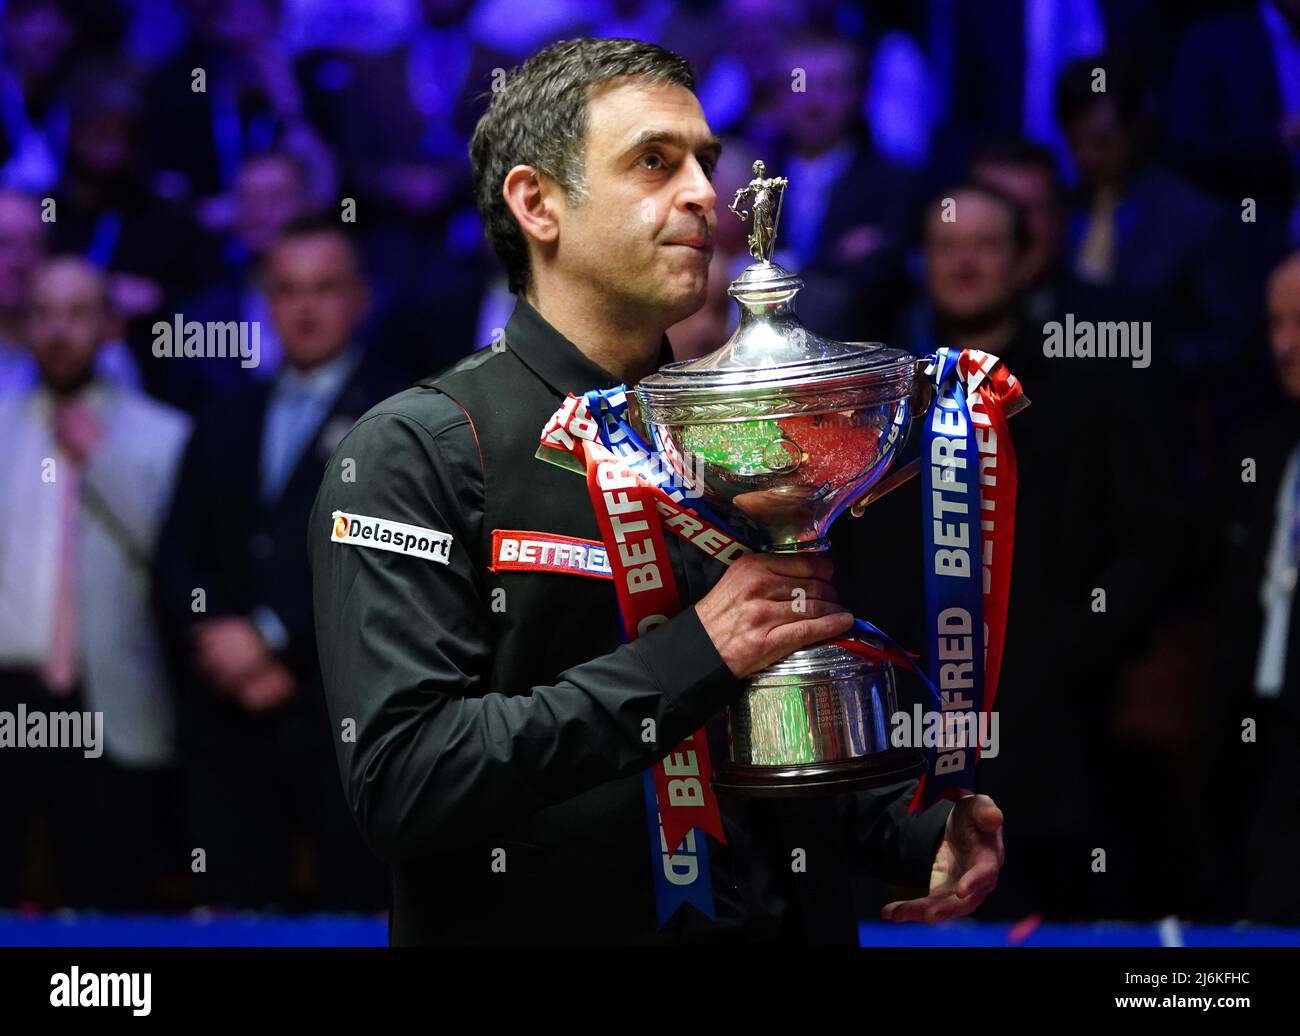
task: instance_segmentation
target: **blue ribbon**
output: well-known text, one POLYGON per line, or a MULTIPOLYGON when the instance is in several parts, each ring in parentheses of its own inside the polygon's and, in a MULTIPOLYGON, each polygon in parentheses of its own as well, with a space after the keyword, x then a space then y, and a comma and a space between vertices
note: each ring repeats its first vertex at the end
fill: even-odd
POLYGON ((658 925, 660 929, 683 904, 690 904, 711 919, 715 917, 707 834, 692 828, 680 846, 666 850, 660 825, 655 783, 651 770, 647 769, 642 774, 658 925))
POLYGON ((590 390, 584 394, 584 401, 597 426, 600 440, 603 446, 627 460, 635 472, 640 469, 638 462, 655 464, 656 478, 647 480, 658 486, 673 500, 694 511, 729 536, 743 543, 745 539, 714 513, 699 495, 698 491, 682 483, 664 453, 648 445, 627 419, 627 389, 624 384, 605 390, 590 390), (610 435, 611 428, 619 430, 620 438, 617 443, 610 435), (619 445, 625 439, 627 447, 619 445))
POLYGON ((855 618, 853 627, 857 632, 880 640, 899 654, 907 666, 916 674, 929 694, 933 705, 938 710, 941 701, 939 692, 923 668, 915 662, 910 654, 896 641, 881 629, 867 620, 855 618))
MULTIPOLYGON (((651 869, 658 927, 662 928, 683 904, 690 904, 711 919, 715 917, 714 901, 707 833, 694 829, 690 830, 679 846, 666 848, 661 825, 653 768, 647 768, 642 774, 651 869)), ((645 460, 654 460, 669 477, 658 484, 675 500, 683 499, 685 492, 672 476, 672 470, 665 459, 651 451, 626 420, 626 387, 620 386, 607 390, 590 390, 583 395, 588 411, 596 422, 600 441, 606 449, 630 462, 629 466, 635 471, 638 452, 645 460), (630 448, 621 448, 610 435, 611 427, 620 429, 630 448)))
MULTIPOLYGON (((970 711, 978 719, 984 702, 984 636, 979 453, 955 350, 941 347, 931 359, 937 395, 924 423, 920 456, 923 505, 923 555, 930 685, 945 719, 970 711)), ((928 750, 929 764, 924 797, 927 805, 952 789, 973 789, 977 752, 975 746, 934 746, 928 750)))

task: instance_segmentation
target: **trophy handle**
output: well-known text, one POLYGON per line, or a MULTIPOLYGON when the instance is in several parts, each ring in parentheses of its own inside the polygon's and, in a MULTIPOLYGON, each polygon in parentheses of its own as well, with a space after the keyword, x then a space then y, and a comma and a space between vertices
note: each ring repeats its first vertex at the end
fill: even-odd
MULTIPOLYGON (((861 517, 867 506, 891 492, 917 475, 920 470, 920 457, 909 462, 884 479, 867 489, 848 509, 853 518, 861 517)), ((913 387, 912 403, 913 407, 908 433, 910 439, 913 423, 919 418, 924 417, 933 404, 935 389, 929 378, 924 375, 925 360, 918 360, 916 367, 916 376, 913 387)), ((1030 399, 1023 393, 1006 406, 1004 414, 1008 419, 1030 405, 1030 399)))
POLYGON ((927 363, 926 359, 917 359, 914 368, 915 372, 911 400, 911 423, 909 423, 908 438, 911 434, 911 424, 920 418, 925 416, 933 403, 935 392, 935 387, 926 373, 927 363))
MULTIPOLYGON (((910 400, 910 414, 907 434, 902 445, 909 441, 916 422, 927 414, 933 403, 935 392, 934 385, 926 374, 927 361, 919 358, 914 365, 914 378, 910 400)), ((850 515, 855 518, 861 517, 866 507, 913 478, 919 472, 919 459, 904 465, 886 478, 868 488, 849 508, 850 515)))

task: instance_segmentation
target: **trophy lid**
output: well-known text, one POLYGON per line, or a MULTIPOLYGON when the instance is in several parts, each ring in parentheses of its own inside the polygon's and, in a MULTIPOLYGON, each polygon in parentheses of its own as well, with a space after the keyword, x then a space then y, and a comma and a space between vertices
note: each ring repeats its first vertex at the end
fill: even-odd
MULTIPOLYGON (((765 261, 753 264, 727 289, 741 309, 740 323, 723 347, 697 359, 669 363, 639 383, 638 393, 653 415, 657 405, 687 406, 769 399, 776 400, 828 393, 838 397, 849 391, 863 406, 909 396, 913 385, 915 358, 905 350, 869 342, 842 342, 819 335, 803 325, 794 311, 794 299, 803 282, 776 264, 765 261)), ((828 409, 835 409, 842 402, 827 397, 828 409)))
MULTIPOLYGON (((749 236, 750 254, 755 260, 727 289, 740 308, 740 323, 724 346, 698 359, 670 363, 638 384, 638 394, 654 418, 656 407, 669 406, 673 408, 788 399, 832 391, 837 397, 851 391, 864 404, 906 397, 912 389, 915 360, 908 352, 878 343, 838 341, 820 336, 804 326, 795 312, 794 300, 804 281, 771 260, 785 178, 763 178, 763 162, 754 163, 755 179, 738 193, 730 209, 745 220, 751 214, 735 209, 743 196, 752 196, 753 232, 749 236)), ((833 409, 843 401, 828 399, 828 409, 833 409)), ((799 405, 800 412, 808 412, 808 405, 799 405)))

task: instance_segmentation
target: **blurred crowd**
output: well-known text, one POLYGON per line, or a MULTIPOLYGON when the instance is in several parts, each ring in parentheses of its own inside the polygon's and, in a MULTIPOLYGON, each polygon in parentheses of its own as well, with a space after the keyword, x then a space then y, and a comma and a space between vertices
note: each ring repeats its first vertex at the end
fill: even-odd
MULTIPOLYGON (((326 457, 351 423, 379 399, 495 340, 513 302, 474 212, 466 143, 496 81, 546 42, 584 34, 652 39, 692 60, 704 113, 726 146, 714 178, 720 208, 708 304, 668 334, 679 359, 716 349, 735 322, 725 285, 748 263, 744 225, 723 208, 759 159, 789 181, 774 258, 803 277, 800 317, 829 338, 884 341, 922 355, 947 344, 1003 356, 1033 404, 1012 422, 1021 483, 1008 640, 998 698, 1001 746, 979 777, 1007 814, 1007 869, 981 916, 1300 920, 1293 861, 1300 850, 1300 792, 1283 767, 1300 741, 1300 619, 1292 622, 1300 507, 1300 0, 220 0, 3 0, 0 31, 0 555, 0 711, 81 709, 104 713, 104 756, 0 748, 0 907, 383 909, 387 876, 361 842, 342 795, 318 675, 304 530, 326 457), (1114 322, 1131 331, 1133 356, 1048 356, 1049 331, 1114 322), (253 338, 251 352, 185 356, 188 323, 253 338)), ((837 577, 854 609, 913 647, 922 644, 919 508, 913 487, 835 526, 837 577)))

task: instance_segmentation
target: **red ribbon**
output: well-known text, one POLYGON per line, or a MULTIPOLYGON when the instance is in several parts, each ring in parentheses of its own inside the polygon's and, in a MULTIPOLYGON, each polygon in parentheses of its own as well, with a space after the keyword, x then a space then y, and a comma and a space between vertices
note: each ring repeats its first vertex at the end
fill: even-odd
MULTIPOLYGON (((590 440, 580 440, 589 491, 614 578, 625 634, 630 642, 680 612, 682 607, 672 570, 662 524, 656 502, 656 490, 641 480, 621 461, 590 440)), ((712 769, 706 730, 702 727, 651 768, 666 845, 676 849, 694 827, 726 844, 726 838, 715 793, 711 786, 712 769)))
MULTIPOLYGON (((1015 508, 1018 476, 1016 459, 1007 424, 1007 409, 1024 394, 1020 382, 996 356, 977 350, 963 349, 958 358, 958 373, 965 381, 969 412, 979 454, 984 615, 984 692, 982 711, 987 714, 994 707, 1005 642, 1015 524, 1015 508)), ((926 804, 926 778, 924 773, 908 809, 915 813, 926 804)), ((944 797, 955 798, 974 789, 950 789, 944 797)), ((976 743, 977 760, 980 746, 976 743)))

